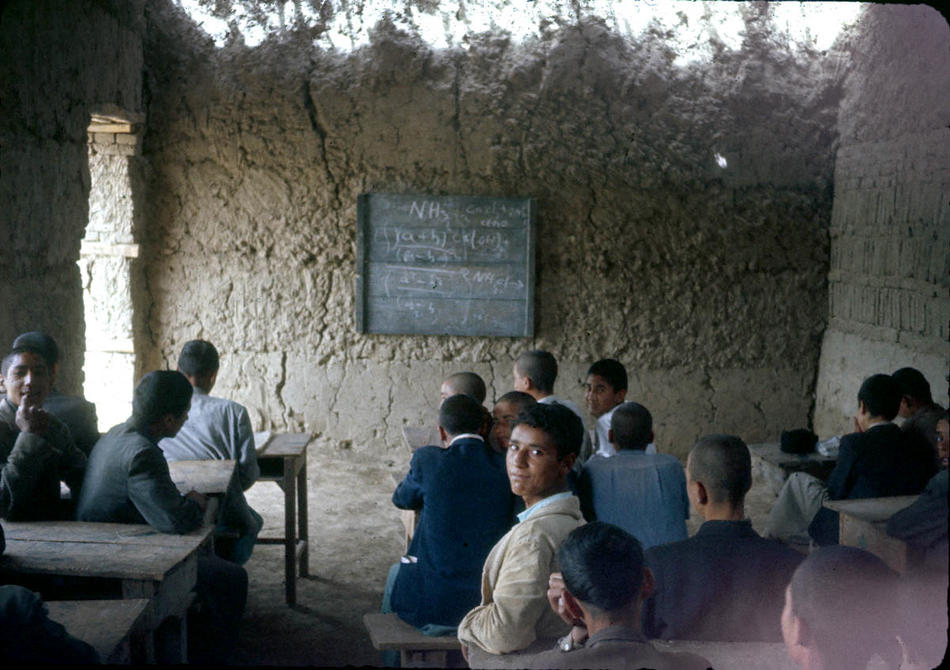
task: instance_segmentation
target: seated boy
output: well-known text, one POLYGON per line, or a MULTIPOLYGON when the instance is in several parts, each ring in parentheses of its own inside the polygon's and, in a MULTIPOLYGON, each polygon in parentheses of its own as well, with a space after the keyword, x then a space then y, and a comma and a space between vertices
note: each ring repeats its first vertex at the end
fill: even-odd
POLYGON ((554 638, 567 632, 568 626, 549 608, 546 594, 549 575, 557 570, 556 549, 571 530, 583 523, 578 500, 567 489, 567 476, 574 464, 584 432, 583 424, 570 409, 558 404, 538 404, 519 415, 513 428, 506 460, 506 466, 512 492, 523 498, 526 510, 518 515, 519 522, 494 546, 485 563, 482 575, 481 604, 467 613, 459 626, 458 637, 466 654, 468 647, 476 647, 493 655, 524 649, 537 638, 554 638))
POLYGON ((0 379, 7 393, 0 403, 0 518, 12 520, 35 520, 72 518, 71 506, 60 499, 60 481, 66 482, 74 499, 79 493, 87 456, 76 447, 68 429, 60 420, 42 408, 51 388, 52 370, 42 350, 24 345, 5 356, 0 364, 0 379))
MULTIPOLYGON (((161 438, 174 436, 187 419, 193 388, 181 372, 155 371, 144 376, 133 391, 133 414, 126 423, 116 426, 100 439, 91 453, 77 509, 77 520, 120 523, 147 523, 160 532, 182 534, 192 531, 202 525, 206 499, 194 490, 182 496, 171 479, 167 463, 157 443, 161 438)), ((223 643, 215 656, 216 661, 225 659, 236 638, 247 595, 247 573, 239 566, 212 555, 199 556, 196 592, 203 616, 199 623, 208 626, 208 637, 189 635, 191 642, 204 644, 223 643)))
POLYGON ((525 393, 517 391, 511 391, 501 396, 496 402, 491 413, 492 419, 492 427, 489 437, 490 447, 502 454, 507 454, 513 424, 519 414, 528 408, 537 404, 533 397, 525 393))
POLYGON ((466 612, 479 603, 479 582, 482 566, 491 548, 510 528, 514 520, 514 501, 506 474, 504 456, 492 450, 477 433, 482 421, 482 406, 466 395, 455 395, 445 400, 440 409, 440 432, 448 447, 424 446, 413 453, 409 472, 393 494, 393 502, 399 509, 421 509, 418 525, 407 553, 398 564, 390 600, 391 609, 404 620, 427 631, 439 628, 438 633, 455 628, 466 612))
POLYGON ((644 451, 653 438, 652 414, 639 403, 624 403, 611 410, 611 427, 607 435, 615 455, 607 459, 598 452, 584 465, 578 484, 578 493, 585 519, 605 521, 617 525, 636 537, 645 550, 658 545, 687 539, 686 519, 690 516, 684 470, 678 459, 670 454, 649 454, 644 451))

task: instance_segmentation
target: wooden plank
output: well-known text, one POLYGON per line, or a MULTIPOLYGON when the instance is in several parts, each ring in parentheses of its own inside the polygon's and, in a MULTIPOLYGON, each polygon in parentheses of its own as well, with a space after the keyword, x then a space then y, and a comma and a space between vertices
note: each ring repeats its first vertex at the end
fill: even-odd
POLYGON ((63 625, 69 633, 91 645, 98 653, 102 662, 108 664, 128 664, 145 662, 143 651, 146 645, 145 637, 148 632, 146 626, 146 615, 151 601, 147 599, 117 600, 50 601, 46 603, 50 619, 63 625), (141 651, 135 654, 136 647, 141 651))
POLYGON ((896 513, 912 504, 919 497, 915 495, 899 496, 843 500, 826 500, 824 506, 840 513, 845 513, 859 519, 870 522, 885 521, 896 513))
POLYGON ((258 453, 260 458, 281 458, 287 456, 296 456, 302 454, 312 439, 311 433, 281 433, 273 436, 262 453, 258 453))
POLYGON ((390 649, 427 651, 438 650, 455 650, 460 649, 460 644, 456 636, 425 636, 419 630, 402 620, 394 613, 369 613, 363 615, 363 621, 373 645, 377 650, 390 649))
POLYGON ((63 521, 11 522, 4 521, 3 527, 7 540, 91 543, 100 543, 165 547, 196 548, 205 541, 213 529, 209 527, 201 527, 185 535, 167 534, 155 531, 150 525, 89 522, 63 521))
POLYGON ((713 668, 727 668, 731 670, 760 670, 765 667, 774 670, 797 670, 797 666, 789 658, 784 643, 691 641, 683 640, 650 640, 656 649, 664 651, 685 652, 697 654, 708 660, 713 668))
POLYGON ((29 541, 8 539, 6 550, 0 557, 0 573, 27 574, 47 574, 67 576, 161 581, 177 565, 195 551, 196 547, 191 541, 179 547, 136 544, 115 544, 95 542, 29 541))
POLYGON ((181 493, 185 494, 193 490, 205 495, 225 493, 236 470, 236 460, 224 460, 209 459, 205 460, 184 460, 172 461, 168 463, 170 473, 172 480, 181 493))
POLYGON ((405 443, 411 452, 421 447, 430 445, 441 446, 441 438, 437 427, 431 426, 425 426, 421 427, 413 426, 403 426, 402 433, 405 443))
POLYGON ((88 132, 99 133, 132 133, 134 128, 133 124, 126 123, 104 122, 94 121, 88 126, 88 132))

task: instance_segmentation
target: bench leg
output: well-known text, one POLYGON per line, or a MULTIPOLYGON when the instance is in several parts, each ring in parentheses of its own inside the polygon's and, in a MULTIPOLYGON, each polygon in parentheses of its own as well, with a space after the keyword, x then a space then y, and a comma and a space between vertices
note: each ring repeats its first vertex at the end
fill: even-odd
POLYGON ((285 458, 284 463, 285 522, 284 542, 285 548, 285 580, 286 600, 288 605, 292 606, 296 604, 296 527, 297 523, 296 516, 296 478, 293 469, 293 459, 285 458))
POLYGON ((309 553, 308 530, 307 472, 306 465, 306 451, 301 457, 302 462, 297 477, 297 503, 298 525, 299 563, 299 575, 306 578, 309 574, 309 553))

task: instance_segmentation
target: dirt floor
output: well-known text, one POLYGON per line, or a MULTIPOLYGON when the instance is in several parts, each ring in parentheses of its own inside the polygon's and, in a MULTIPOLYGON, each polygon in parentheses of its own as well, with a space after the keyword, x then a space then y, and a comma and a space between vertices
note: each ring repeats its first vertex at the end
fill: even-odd
MULTIPOLYGON (((389 468, 386 463, 359 460, 351 451, 311 447, 308 454, 311 577, 298 580, 298 605, 288 608, 284 598, 283 546, 259 544, 247 565, 250 584, 241 642, 230 661, 239 665, 279 665, 348 666, 379 665, 379 655, 372 646, 361 620, 363 613, 379 610, 386 573, 404 549, 401 520, 390 499, 394 486, 391 472, 407 470, 409 457, 389 468)), ((283 526, 283 494, 276 484, 264 481, 253 486, 246 495, 250 503, 266 519, 262 535, 282 535, 283 526)), ((757 477, 747 500, 747 513, 759 532, 774 496, 757 477)), ((691 535, 701 522, 694 516, 688 523, 691 535)))

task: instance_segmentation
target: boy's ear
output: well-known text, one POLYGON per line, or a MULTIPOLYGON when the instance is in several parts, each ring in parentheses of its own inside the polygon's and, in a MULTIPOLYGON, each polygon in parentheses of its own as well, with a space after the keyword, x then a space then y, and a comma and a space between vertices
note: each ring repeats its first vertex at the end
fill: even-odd
POLYGON ((642 600, 645 600, 651 596, 652 596, 655 590, 655 577, 652 571, 649 567, 644 566, 643 571, 643 575, 640 596, 642 600))
POLYGON ((440 425, 438 429, 440 440, 443 446, 447 446, 449 442, 449 437, 447 433, 444 428, 440 425))
POLYGON ((577 621, 584 621, 584 615, 578 602, 574 596, 565 588, 562 595, 563 600, 566 612, 574 619, 577 621))

